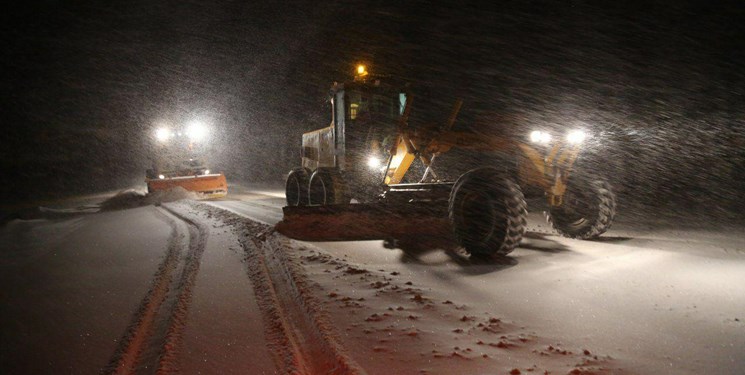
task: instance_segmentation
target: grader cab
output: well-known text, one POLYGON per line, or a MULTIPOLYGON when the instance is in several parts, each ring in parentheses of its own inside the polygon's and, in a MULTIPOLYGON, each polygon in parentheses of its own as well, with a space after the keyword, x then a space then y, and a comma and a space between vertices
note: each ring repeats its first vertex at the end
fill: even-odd
POLYGON ((507 136, 478 134, 453 130, 463 103, 457 99, 443 122, 409 125, 412 109, 417 106, 417 94, 407 86, 393 84, 368 74, 364 68, 359 68, 355 81, 334 85, 331 90, 332 120, 329 126, 302 135, 302 164, 290 172, 286 181, 287 206, 278 229, 288 234, 305 233, 297 237, 314 239, 314 232, 324 232, 333 223, 343 223, 337 230, 357 231, 364 238, 385 237, 397 231, 441 231, 443 221, 449 226, 458 242, 471 254, 480 256, 505 255, 518 246, 526 230, 527 206, 522 190, 539 191, 546 197, 549 206, 548 219, 560 234, 573 238, 590 239, 599 236, 609 228, 615 216, 616 199, 608 183, 599 178, 575 177, 572 171, 586 135, 580 130, 571 131, 564 139, 552 140, 549 132, 533 131, 526 142, 507 136), (455 148, 512 155, 516 163, 507 168, 485 158, 482 166, 467 171, 454 180, 448 180, 438 174, 437 157, 455 148), (418 176, 412 176, 412 165, 419 161, 418 176))

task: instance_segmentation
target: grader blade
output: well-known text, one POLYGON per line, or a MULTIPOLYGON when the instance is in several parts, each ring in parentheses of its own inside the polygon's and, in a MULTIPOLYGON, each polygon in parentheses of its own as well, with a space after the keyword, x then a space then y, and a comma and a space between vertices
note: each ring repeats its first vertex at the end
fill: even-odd
POLYGON ((413 236, 440 236, 451 233, 450 225, 448 221, 446 207, 434 207, 430 204, 418 203, 395 204, 376 203, 372 204, 352 204, 317 206, 283 207, 284 219, 276 225, 277 231, 291 238, 310 241, 340 241, 409 238, 413 236))

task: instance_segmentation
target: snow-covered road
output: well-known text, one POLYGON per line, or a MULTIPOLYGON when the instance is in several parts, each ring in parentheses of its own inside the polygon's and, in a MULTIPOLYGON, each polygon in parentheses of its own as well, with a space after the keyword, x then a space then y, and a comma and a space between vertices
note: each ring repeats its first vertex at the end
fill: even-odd
POLYGON ((530 231, 519 249, 500 262, 473 262, 447 239, 401 243, 394 249, 384 248, 383 241, 309 242, 291 240, 268 229, 282 218, 283 194, 277 189, 235 186, 226 200, 198 203, 185 201, 96 213, 61 211, 32 220, 13 220, 0 227, 0 265, 2 334, 1 373, 150 373, 156 368, 184 373, 313 373, 426 374, 534 373, 743 374, 745 368, 745 232, 667 229, 617 225, 599 241, 578 241, 552 235, 538 214, 531 216, 530 231))
POLYGON ((3 227, 0 242, 2 246, 0 277, 2 295, 0 307, 3 320, 2 339, 2 367, 19 374, 66 372, 97 373, 106 365, 118 346, 135 310, 146 294, 168 242, 170 228, 155 213, 155 207, 144 207, 133 210, 75 217, 63 220, 14 220, 3 227))
POLYGON ((198 218, 176 203, 161 207, 151 206, 93 214, 55 213, 56 219, 14 220, 5 225, 0 233, 1 254, 0 281, 3 285, 0 312, 3 322, 1 343, 0 372, 9 374, 104 373, 131 374, 173 370, 194 373, 274 373, 275 369, 263 333, 263 324, 258 305, 253 297, 253 288, 243 266, 244 255, 237 238, 229 231, 208 220, 198 218))
MULTIPOLYGON (((745 231, 714 232, 709 230, 658 229, 619 224, 598 241, 583 241, 564 238, 551 233, 540 214, 531 214, 530 231, 519 249, 513 252, 505 264, 474 264, 447 243, 386 249, 381 241, 339 242, 312 243, 317 252, 341 259, 351 266, 397 274, 440 300, 466 305, 473 311, 490 312, 534 332, 575 348, 588 348, 616 359, 622 368, 633 373, 656 374, 662 373, 693 374, 709 373, 732 374, 745 373, 745 231)), ((210 203, 273 224, 281 219, 282 194, 264 191, 261 195, 238 195, 241 200, 210 203), (275 205, 274 215, 267 214, 267 206, 275 205)), ((330 279, 325 288, 334 290, 336 281, 330 279)))

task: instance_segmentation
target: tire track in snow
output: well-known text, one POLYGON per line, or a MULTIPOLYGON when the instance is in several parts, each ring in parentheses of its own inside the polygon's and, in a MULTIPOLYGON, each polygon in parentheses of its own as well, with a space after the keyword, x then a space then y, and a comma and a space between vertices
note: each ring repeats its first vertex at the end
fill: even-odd
POLYGON ((108 374, 165 374, 178 372, 177 354, 180 349, 182 333, 185 324, 193 287, 199 267, 200 260, 205 248, 208 231, 205 226, 201 225, 169 207, 162 206, 157 215, 172 228, 165 257, 154 277, 152 285, 142 303, 107 368, 104 372, 108 374))
POLYGON ((271 234, 270 227, 245 218, 223 209, 202 205, 205 209, 233 227, 239 237, 247 259, 247 270, 262 312, 267 338, 273 348, 274 359, 281 373, 302 375, 325 374, 349 374, 360 375, 365 373, 342 349, 335 337, 333 326, 323 312, 318 301, 313 298, 311 290, 312 286, 303 273, 302 269, 286 253, 288 246, 279 237, 271 234))

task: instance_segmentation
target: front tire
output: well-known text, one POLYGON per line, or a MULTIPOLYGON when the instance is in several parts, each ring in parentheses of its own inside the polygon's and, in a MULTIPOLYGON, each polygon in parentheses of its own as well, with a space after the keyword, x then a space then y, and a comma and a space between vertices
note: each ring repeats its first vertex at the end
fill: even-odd
POLYGON ((349 196, 348 188, 343 178, 338 170, 334 169, 317 169, 310 178, 308 196, 310 205, 319 205, 342 204, 349 203, 351 199, 349 196))
POLYGON ((522 191, 518 185, 495 168, 478 168, 470 171, 462 175, 456 182, 451 192, 449 200, 449 217, 456 239, 472 256, 485 256, 506 255, 515 249, 519 244, 526 230, 527 222, 527 207, 522 191))
POLYGON ((556 231, 562 236, 580 239, 591 239, 596 238, 607 231, 611 226, 614 220, 616 212, 616 197, 608 183, 602 180, 584 181, 580 179, 570 180, 561 206, 550 208, 548 220, 556 231))
POLYGON ((308 191, 310 172, 307 168, 294 168, 288 175, 286 179, 286 198, 288 206, 308 206, 308 191))

